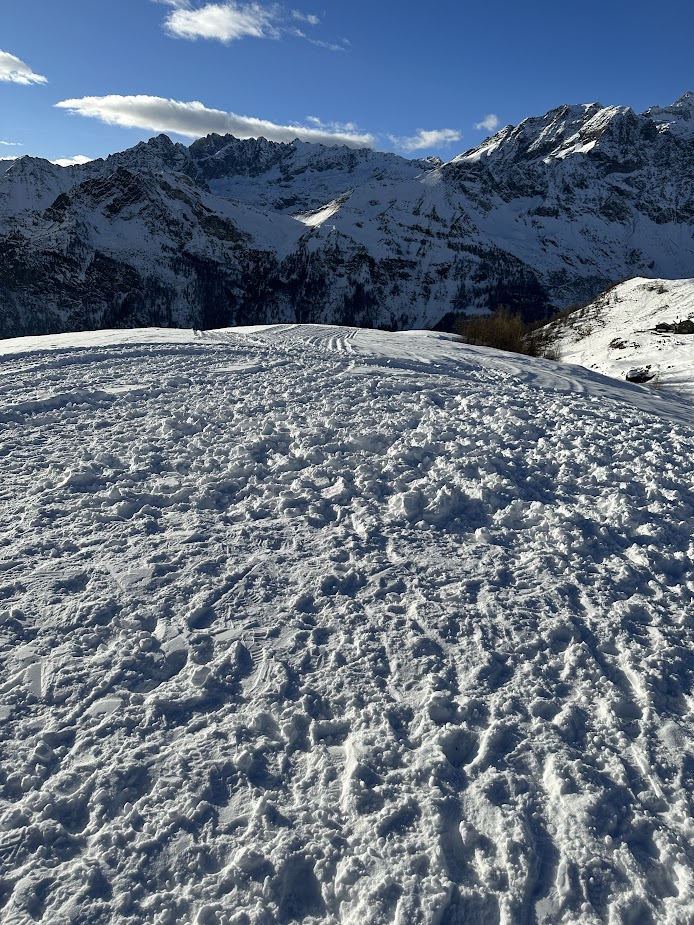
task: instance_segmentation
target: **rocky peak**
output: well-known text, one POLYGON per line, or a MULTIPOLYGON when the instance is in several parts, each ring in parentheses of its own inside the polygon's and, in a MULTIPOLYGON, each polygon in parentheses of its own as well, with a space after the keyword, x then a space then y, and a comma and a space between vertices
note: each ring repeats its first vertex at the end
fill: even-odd
POLYGON ((74 177, 78 175, 80 168, 65 168, 57 166, 42 158, 24 156, 12 161, 8 169, 0 174, 0 218, 5 215, 15 215, 37 208, 46 208, 62 193, 68 191, 75 182, 74 177))
POLYGON ((579 105, 565 105, 551 110, 543 116, 527 118, 516 126, 506 126, 479 146, 455 158, 451 163, 464 163, 490 159, 496 162, 508 163, 532 160, 542 160, 549 156, 556 156, 566 141, 576 135, 595 115, 604 110, 598 103, 579 105))
POLYGON ((655 122, 661 132, 669 132, 675 134, 685 134, 694 133, 694 92, 688 91, 671 105, 666 107, 652 106, 642 114, 655 122))
POLYGON ((167 169, 184 172, 188 166, 190 159, 187 147, 180 143, 174 143, 166 134, 160 134, 125 151, 109 156, 105 162, 106 168, 112 170, 124 167, 135 169, 143 169, 158 170, 167 169))
POLYGON ((238 139, 229 134, 222 136, 214 133, 196 141, 188 149, 190 157, 199 175, 208 181, 232 175, 251 176, 259 176, 292 153, 292 145, 280 142, 272 142, 264 138, 238 139))
POLYGON ((547 162, 553 159, 563 159, 573 153, 585 153, 604 137, 625 144, 633 143, 639 119, 629 107, 604 107, 597 103, 562 106, 551 110, 543 116, 525 119, 516 126, 506 126, 479 146, 455 158, 451 163, 461 165, 484 161, 496 165, 505 165, 547 162))

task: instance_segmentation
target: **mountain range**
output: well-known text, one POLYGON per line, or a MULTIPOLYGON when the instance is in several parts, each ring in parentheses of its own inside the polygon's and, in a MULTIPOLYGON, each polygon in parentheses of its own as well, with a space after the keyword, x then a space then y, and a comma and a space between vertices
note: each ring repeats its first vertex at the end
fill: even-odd
POLYGON ((694 93, 687 93, 673 104, 636 113, 628 107, 591 104, 560 107, 506 128, 445 164, 437 158, 407 160, 391 153, 211 135, 186 146, 161 135, 123 152, 82 165, 62 168, 40 158, 22 157, 0 167, 0 337, 111 327, 155 325, 203 328, 266 322, 338 323, 399 329, 449 327, 456 315, 509 305, 530 320, 547 317, 555 310, 590 300, 615 281, 635 276, 673 278, 694 276, 694 93))

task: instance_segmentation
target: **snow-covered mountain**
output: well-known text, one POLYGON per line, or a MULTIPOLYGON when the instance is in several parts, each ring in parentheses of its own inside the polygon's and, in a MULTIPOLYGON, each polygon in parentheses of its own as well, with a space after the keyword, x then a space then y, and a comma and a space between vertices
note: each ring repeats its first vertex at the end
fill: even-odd
POLYGON ((0 343, 0 915, 3 925, 563 925, 687 925, 694 920, 694 677, 692 468, 694 424, 693 406, 583 369, 464 345, 447 335, 299 325, 246 330, 135 330, 19 339, 0 343))
POLYGON ((509 304, 532 319, 594 296, 614 281, 633 276, 694 277, 694 95, 686 94, 674 104, 637 114, 625 107, 565 106, 502 130, 479 146, 444 164, 434 159, 412 160, 372 151, 210 136, 187 147, 160 136, 104 160, 63 168, 35 158, 20 158, 0 176, 0 335, 119 325, 172 324, 207 327, 230 323, 281 321, 320 321, 405 328, 435 326, 445 315, 509 304))
POLYGON ((621 379, 639 371, 652 388, 661 389, 690 400, 694 397, 694 279, 676 280, 636 278, 611 288, 588 305, 551 324, 547 329, 555 341, 562 360, 578 364, 621 379))

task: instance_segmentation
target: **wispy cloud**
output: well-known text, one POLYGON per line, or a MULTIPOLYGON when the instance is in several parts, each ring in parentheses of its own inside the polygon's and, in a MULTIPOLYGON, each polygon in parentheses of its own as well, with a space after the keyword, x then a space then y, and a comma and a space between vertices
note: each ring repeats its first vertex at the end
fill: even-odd
POLYGON ((474 129, 479 130, 483 129, 489 132, 493 132, 498 128, 500 121, 496 114, 488 114, 480 121, 474 124, 474 129))
POLYGON ((79 165, 81 165, 89 162, 94 159, 83 155, 77 155, 67 158, 61 158, 51 161, 53 164, 64 167, 79 165))
POLYGON ((308 35, 302 30, 297 28, 288 29, 289 34, 293 36, 304 40, 311 44, 331 51, 342 52, 347 50, 348 44, 344 39, 342 44, 322 40, 313 38, 308 35))
POLYGON ((391 143, 400 150, 407 153, 435 148, 460 141, 463 135, 457 130, 446 128, 435 130, 419 130, 415 135, 407 137, 388 136, 391 143))
POLYGON ((292 18, 299 21, 315 26, 319 24, 320 20, 318 16, 314 14, 305 14, 298 10, 295 9, 291 11, 292 18))
POLYGON ((31 67, 17 57, 9 53, 0 50, 0 81, 10 82, 27 85, 34 84, 44 84, 48 82, 47 78, 34 72, 31 67))
POLYGON ((192 40, 199 39, 215 40, 226 44, 236 40, 250 37, 260 39, 279 39, 285 36, 295 37, 332 51, 345 51, 348 44, 347 40, 329 41, 306 34, 305 27, 317 27, 321 21, 318 15, 295 9, 288 11, 278 3, 266 5, 256 2, 240 3, 235 0, 197 5, 189 0, 154 0, 172 8, 164 20, 165 31, 173 37, 192 40))
POLYGON ((304 119, 312 127, 329 133, 338 134, 359 135, 359 129, 356 123, 352 122, 346 122, 332 121, 326 122, 315 116, 308 116, 304 119))
POLYGON ((101 97, 88 97, 61 101, 55 106, 83 116, 96 118, 105 123, 157 132, 172 132, 192 139, 212 133, 231 134, 240 139, 263 137, 275 141, 290 142, 296 139, 328 145, 345 145, 356 148, 373 147, 375 139, 372 135, 350 130, 333 130, 321 124, 299 125, 281 125, 265 120, 209 108, 197 101, 185 102, 151 96, 127 96, 112 95, 101 97))
POLYGON ((22 144, 20 143, 15 143, 9 142, 2 140, 0 140, 0 146, 15 147, 22 146, 22 144))

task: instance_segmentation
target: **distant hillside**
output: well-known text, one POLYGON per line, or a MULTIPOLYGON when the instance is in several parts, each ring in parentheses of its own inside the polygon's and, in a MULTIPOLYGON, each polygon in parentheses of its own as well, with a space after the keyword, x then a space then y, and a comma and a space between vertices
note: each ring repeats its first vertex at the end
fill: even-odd
POLYGON ((624 379, 631 370, 642 370, 652 386, 694 398, 694 279, 666 280, 636 278, 613 287, 587 306, 552 324, 549 329, 556 338, 562 360, 579 364, 608 375, 624 379))

